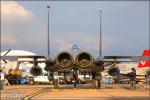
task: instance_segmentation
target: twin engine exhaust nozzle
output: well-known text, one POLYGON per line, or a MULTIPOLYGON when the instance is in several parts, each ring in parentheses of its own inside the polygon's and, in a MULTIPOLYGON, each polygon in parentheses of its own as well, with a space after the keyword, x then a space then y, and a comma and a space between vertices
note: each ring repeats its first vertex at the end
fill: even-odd
POLYGON ((81 52, 83 53, 79 53, 76 58, 77 63, 80 67, 85 68, 90 67, 92 63, 92 57, 89 53, 85 52, 81 52))
POLYGON ((70 53, 66 52, 63 52, 59 54, 56 58, 56 64, 60 66, 61 67, 66 68, 64 67, 69 67, 72 63, 73 58, 70 53))
MULTIPOLYGON (((82 52, 78 54, 75 58, 74 60, 72 56, 70 53, 66 52, 63 52, 59 54, 58 55, 56 58, 55 62, 52 63, 54 64, 48 64, 48 62, 46 62, 47 67, 46 65, 45 70, 48 71, 52 71, 49 69, 53 69, 52 68, 56 71, 61 70, 66 70, 64 71, 69 70, 69 72, 71 68, 72 69, 73 64, 75 64, 79 67, 77 68, 86 69, 91 69, 93 65, 94 65, 92 56, 88 53, 86 52, 82 52)), ((30 69, 30 73, 34 76, 38 76, 42 74, 42 68, 39 66, 35 66, 30 69)), ((119 74, 120 72, 119 68, 112 67, 108 70, 108 74, 112 76, 115 76, 119 74)), ((98 64, 98 67, 102 67, 104 66, 99 66, 98 64)))
POLYGON ((92 62, 92 58, 90 54, 86 52, 82 52, 78 54, 75 58, 74 60, 71 54, 67 52, 62 52, 64 53, 60 53, 57 57, 56 60, 56 64, 63 68, 65 68, 71 66, 72 64, 76 64, 81 67, 84 68, 86 68, 90 66, 92 62))

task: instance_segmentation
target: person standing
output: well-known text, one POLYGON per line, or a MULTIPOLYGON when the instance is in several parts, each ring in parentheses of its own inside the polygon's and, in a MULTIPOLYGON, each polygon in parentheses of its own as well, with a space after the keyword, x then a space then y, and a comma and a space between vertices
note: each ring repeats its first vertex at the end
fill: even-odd
POLYGON ((136 72, 135 68, 132 68, 130 73, 128 73, 129 78, 130 76, 130 81, 131 89, 136 89, 136 72))
POLYGON ((97 74, 96 79, 98 84, 98 88, 101 88, 101 83, 102 77, 101 72, 97 72, 97 74))
POLYGON ((78 75, 77 70, 73 70, 73 87, 76 88, 77 83, 78 79, 78 75))

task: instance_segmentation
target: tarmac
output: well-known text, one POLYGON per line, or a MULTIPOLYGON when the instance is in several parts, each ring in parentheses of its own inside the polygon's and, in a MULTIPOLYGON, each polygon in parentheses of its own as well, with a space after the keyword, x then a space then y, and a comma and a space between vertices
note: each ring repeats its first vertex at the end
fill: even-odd
POLYGON ((82 85, 78 85, 77 88, 74 89, 72 85, 60 85, 60 89, 53 89, 53 85, 19 85, 5 86, 3 91, 2 89, 1 92, 1 100, 40 100, 150 100, 150 93, 149 88, 143 88, 145 87, 141 85, 141 86, 138 85, 136 90, 132 90, 129 88, 129 84, 109 84, 107 85, 103 84, 101 89, 93 89, 91 88, 91 84, 80 84, 82 85))

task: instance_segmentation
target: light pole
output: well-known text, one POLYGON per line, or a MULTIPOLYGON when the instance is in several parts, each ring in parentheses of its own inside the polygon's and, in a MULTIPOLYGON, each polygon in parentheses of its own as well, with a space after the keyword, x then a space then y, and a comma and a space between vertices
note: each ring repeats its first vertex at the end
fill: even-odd
POLYGON ((99 58, 101 62, 102 58, 102 7, 100 7, 100 36, 99 34, 100 38, 99 36, 100 39, 99 43, 100 41, 99 46, 99 58))
POLYGON ((50 43, 49 36, 50 38, 49 31, 49 17, 50 7, 51 6, 47 5, 47 9, 48 17, 48 25, 47 30, 48 28, 47 33, 47 55, 49 59, 50 57, 50 49, 49 51, 50 47, 50 43))

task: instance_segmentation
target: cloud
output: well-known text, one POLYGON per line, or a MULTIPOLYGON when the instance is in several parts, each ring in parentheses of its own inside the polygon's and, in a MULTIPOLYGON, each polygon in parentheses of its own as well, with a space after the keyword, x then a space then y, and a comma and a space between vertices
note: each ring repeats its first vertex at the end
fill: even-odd
POLYGON ((21 18, 22 20, 21 21, 33 20, 34 16, 33 14, 22 6, 16 2, 15 1, 7 2, 5 2, 5 1, 1 3, 1 11, 2 19, 4 20, 1 20, 6 22, 6 19, 8 23, 14 22, 17 21, 18 22, 21 18))
POLYGON ((67 42, 66 40, 59 38, 60 39, 56 39, 56 43, 55 43, 58 47, 58 51, 61 52, 62 51, 66 51, 70 49, 72 45, 68 42, 70 41, 67 42))
POLYGON ((43 48, 42 44, 44 44, 45 40, 44 41, 45 35, 42 34, 45 33, 45 27, 39 18, 35 16, 35 14, 31 11, 27 9, 23 6, 17 2, 13 1, 5 1, 1 2, 1 17, 2 15, 1 24, 1 28, 2 30, 1 39, 2 37, 1 41, 2 49, 6 49, 10 48, 15 49, 20 49, 32 51, 35 50, 35 51, 38 50, 40 51, 39 47, 43 48))
POLYGON ((7 34, 3 34, 1 39, 1 43, 7 45, 13 45, 17 44, 18 41, 17 40, 15 37, 7 34))
MULTIPOLYGON (((98 56, 97 54, 99 51, 99 37, 96 35, 94 35, 90 33, 85 33, 75 32, 77 33, 71 32, 67 32, 69 33, 58 33, 60 34, 52 33, 56 35, 52 35, 51 40, 51 42, 50 42, 52 46, 53 49, 56 49, 54 50, 57 55, 57 52, 68 51, 70 51, 73 45, 76 44, 80 47, 80 51, 86 51, 90 53, 94 56, 98 56)), ((114 44, 112 44, 114 40, 109 36, 105 36, 105 38, 101 41, 103 41, 102 45, 102 49, 103 51, 108 50, 109 50, 109 47, 114 44)))

